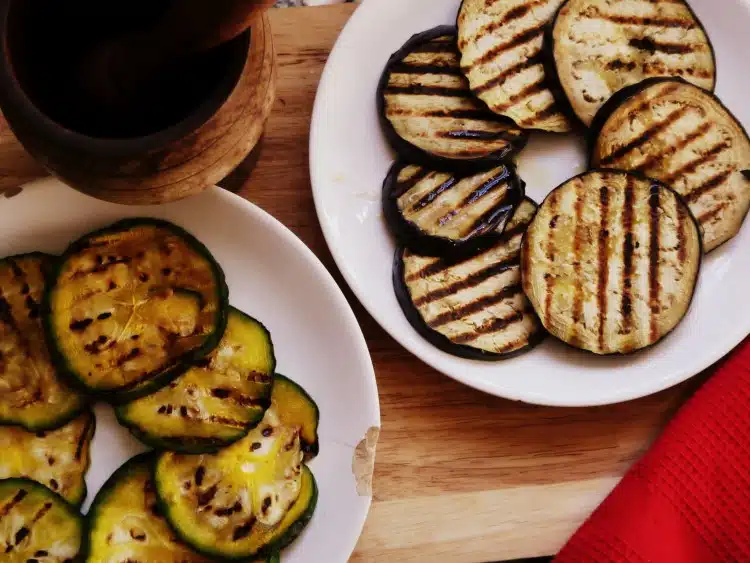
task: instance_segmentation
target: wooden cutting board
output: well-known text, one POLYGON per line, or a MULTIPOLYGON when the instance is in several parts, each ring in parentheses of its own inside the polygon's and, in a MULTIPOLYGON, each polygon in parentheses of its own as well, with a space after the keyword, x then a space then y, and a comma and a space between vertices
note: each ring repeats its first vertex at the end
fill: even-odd
MULTIPOLYGON (((325 263, 347 294, 362 325, 375 364, 382 407, 382 425, 374 481, 374 503, 352 562, 482 562, 553 554, 607 494, 631 464, 646 449, 678 407, 705 379, 705 374, 678 387, 638 401, 608 407, 567 409, 535 407, 491 397, 453 382, 411 356, 380 329, 349 292, 328 251, 315 214, 308 171, 308 134, 314 98, 320 75, 334 41, 355 8, 350 4, 319 8, 290 8, 270 12, 279 64, 278 97, 259 152, 222 183, 265 209, 294 231, 325 263)), ((40 169, 22 152, 0 122, 0 189, 40 175, 40 169)))

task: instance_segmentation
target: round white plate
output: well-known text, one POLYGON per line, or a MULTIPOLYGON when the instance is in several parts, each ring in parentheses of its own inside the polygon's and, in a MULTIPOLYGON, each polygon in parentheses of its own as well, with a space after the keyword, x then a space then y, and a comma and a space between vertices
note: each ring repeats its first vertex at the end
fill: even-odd
MULTIPOLYGON (((366 0, 349 21, 329 58, 317 95, 310 141, 311 176, 317 211, 329 247, 345 279, 370 313, 399 343, 434 368, 463 383, 498 396, 539 404, 569 406, 609 404, 648 395, 683 381, 720 359, 750 332, 750 301, 747 297, 747 285, 750 274, 750 226, 746 225, 738 237, 706 258, 693 306, 684 321, 666 340, 648 351, 621 358, 599 358, 569 349, 550 338, 529 354, 499 363, 485 363, 457 358, 441 351, 422 339, 406 320, 394 296, 391 279, 394 244, 387 231, 380 209, 381 184, 394 157, 380 131, 375 102, 376 85, 389 55, 398 49, 411 35, 442 24, 455 24, 459 0, 366 0)), ((750 83, 745 50, 750 22, 750 4, 742 0, 691 0, 691 5, 704 24, 715 46, 718 64, 718 94, 745 126, 750 126, 750 105, 746 104, 750 83)), ((571 136, 535 134, 519 158, 519 172, 528 185, 528 195, 539 201, 560 183, 585 169, 584 141, 571 136)))
MULTIPOLYGON (((205 243, 223 268, 229 287, 231 304, 262 321, 272 333, 279 371, 300 383, 316 401, 320 409, 320 455, 310 464, 320 490, 316 513, 303 535, 282 555, 285 563, 308 563, 312 561, 346 562, 353 550, 369 509, 371 497, 359 495, 351 466, 355 448, 370 428, 380 426, 379 403, 373 367, 361 330, 343 294, 322 264, 300 240, 270 215, 237 196, 216 187, 190 199, 166 205, 150 207, 128 207, 97 201, 50 179, 26 186, 22 193, 10 199, 0 198, 0 256, 37 250, 55 253, 64 250, 68 243, 87 232, 125 217, 146 216, 169 220, 187 229, 205 243)), ((96 405, 97 428, 92 447, 92 464, 86 479, 89 489, 85 510, 105 480, 128 458, 146 449, 117 423, 109 405, 96 405)))

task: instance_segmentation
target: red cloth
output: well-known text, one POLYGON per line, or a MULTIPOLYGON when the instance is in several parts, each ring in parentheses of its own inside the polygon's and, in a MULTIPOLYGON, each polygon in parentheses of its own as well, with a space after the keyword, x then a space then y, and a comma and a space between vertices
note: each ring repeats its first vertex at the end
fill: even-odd
POLYGON ((712 377, 682 408, 653 446, 573 536, 555 559, 555 563, 611 562, 616 563, 683 563, 750 562, 750 339, 723 363, 712 377))

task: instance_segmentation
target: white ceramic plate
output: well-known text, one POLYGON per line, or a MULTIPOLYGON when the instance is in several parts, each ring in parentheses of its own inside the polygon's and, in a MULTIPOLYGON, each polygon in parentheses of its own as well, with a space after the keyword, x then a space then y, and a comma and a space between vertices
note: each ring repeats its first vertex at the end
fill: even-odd
MULTIPOLYGON (((370 427, 379 427, 379 404, 373 367, 361 330, 343 294, 324 267, 306 246, 274 218, 237 196, 215 187, 192 199, 157 207, 128 207, 102 202, 80 194, 52 179, 26 186, 22 193, 10 199, 0 198, 0 256, 39 250, 53 253, 63 251, 69 242, 91 230, 130 216, 150 216, 169 220, 187 229, 205 243, 224 269, 230 290, 230 303, 262 321, 272 333, 279 371, 299 382, 320 406, 320 455, 310 464, 320 491, 316 513, 305 533, 283 554, 284 563, 346 562, 361 532, 372 498, 359 495, 351 466, 355 448, 370 427)), ((97 427, 92 449, 92 464, 87 477, 89 493, 84 509, 104 482, 125 460, 146 449, 117 424, 110 407, 100 404, 96 406, 97 427)))
MULTIPOLYGON (((391 269, 394 247, 383 220, 380 207, 381 184, 394 157, 380 131, 375 102, 376 85, 388 57, 412 35, 442 24, 455 24, 459 0, 366 0, 349 21, 329 58, 316 99, 311 136, 311 174, 318 215, 331 252, 349 285, 373 317, 402 345, 431 366, 463 383, 498 396, 540 404, 568 406, 609 404, 648 395, 688 379, 726 354, 750 332, 750 301, 746 295, 750 269, 750 226, 746 225, 738 237, 706 258, 691 311, 680 326, 663 342, 648 351, 622 358, 599 358, 571 350, 550 339, 527 355, 496 364, 461 359, 444 353, 423 340, 405 319, 392 290, 391 269)), ((750 127, 750 107, 747 103, 750 81, 746 59, 747 31, 750 27, 750 4, 742 0, 691 0, 691 4, 714 42, 718 64, 718 94, 744 124, 750 127)), ((534 134, 528 148, 519 155, 519 172, 528 184, 528 194, 539 202, 552 188, 585 169, 584 144, 574 137, 534 134)))

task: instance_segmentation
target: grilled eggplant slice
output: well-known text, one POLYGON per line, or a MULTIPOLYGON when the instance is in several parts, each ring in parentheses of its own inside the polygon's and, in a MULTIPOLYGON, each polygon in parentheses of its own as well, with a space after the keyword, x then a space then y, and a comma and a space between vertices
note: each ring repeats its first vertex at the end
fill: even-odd
POLYGON ((305 426, 313 416, 317 428, 317 409, 307 394, 291 381, 279 376, 274 385, 271 408, 267 411, 262 422, 243 439, 215 454, 193 455, 165 452, 160 455, 155 465, 155 484, 162 509, 172 527, 187 544, 207 556, 231 559, 242 559, 260 554, 274 553, 286 546, 299 534, 312 516, 317 498, 317 491, 314 478, 304 464, 303 440, 307 441, 305 426))
POLYGON ((501 2, 492 2, 485 0, 464 0, 458 16, 458 45, 462 54, 461 66, 469 81, 473 93, 486 103, 494 113, 512 118, 520 127, 562 133, 572 131, 572 124, 556 100, 551 90, 554 85, 547 78, 542 51, 545 26, 549 24, 564 0, 505 0, 501 2))
POLYGON ((592 128, 595 135, 591 155, 592 166, 636 171, 661 181, 673 188, 686 200, 702 229, 704 249, 707 253, 737 235, 750 208, 750 179, 741 172, 750 166, 750 138, 743 127, 715 95, 682 80, 652 79, 623 90, 612 98, 599 112, 592 128))
POLYGON ((214 561, 195 552, 179 540, 166 522, 159 509, 152 477, 152 470, 155 456, 152 452, 133 457, 116 471, 97 494, 87 517, 89 522, 85 550, 87 563, 152 563, 208 563, 214 561))
POLYGON ((713 48, 701 23, 684 0, 568 0, 560 9, 548 33, 545 44, 549 72, 556 75, 573 112, 586 126, 590 126, 598 110, 619 90, 652 77, 681 77, 705 89, 713 90, 716 78, 716 66, 713 48))
POLYGON ((130 401, 158 390, 216 347, 226 327, 228 304, 228 291, 221 268, 202 244, 190 234, 169 222, 151 219, 129 219, 88 235, 73 243, 63 256, 53 277, 54 283, 46 293, 45 329, 54 361, 64 370, 72 384, 113 403, 130 401))
POLYGON ((430 170, 423 167, 402 162, 393 165, 384 183, 383 190, 383 203, 384 215, 391 230, 401 243, 416 252, 429 255, 440 255, 469 245, 496 229, 501 231, 524 195, 525 187, 511 165, 503 165, 488 171, 466 176, 453 173, 430 170))
POLYGON ((93 412, 87 411, 60 429, 44 432, 30 432, 18 427, 9 426, 0 428, 0 449, 3 453, 0 457, 0 479, 15 478, 27 478, 43 484, 73 505, 78 506, 82 503, 86 495, 85 476, 90 464, 90 447, 95 431, 95 418, 93 412))
POLYGON ((402 158, 432 168, 469 171, 491 168, 510 158, 524 147, 529 136, 509 119, 495 115, 471 95, 467 79, 461 74, 455 27, 442 26, 414 36, 402 48, 391 56, 382 75, 377 94, 378 107, 383 129, 389 142, 402 158))
POLYGON ((633 352, 656 343, 677 326, 688 310, 697 281, 702 255, 700 232, 696 221, 678 194, 658 181, 629 173, 611 170, 594 170, 563 183, 548 196, 526 232, 522 248, 523 288, 548 331, 568 344, 600 355, 633 352))
POLYGON ((59 496, 42 485, 28 479, 7 479, 0 481, 0 553, 4 553, 1 560, 7 563, 27 563, 32 560, 47 563, 70 563, 75 560, 80 550, 83 531, 83 523, 81 514, 59 496))
POLYGON ((466 358, 491 361, 505 359, 526 351, 542 340, 545 334, 540 322, 523 293, 521 286, 520 257, 521 240, 536 211, 536 204, 526 198, 519 207, 503 233, 495 233, 491 244, 480 251, 464 255, 441 258, 418 255, 407 249, 397 249, 394 265, 393 283, 397 298, 407 318, 417 331, 432 344, 449 353, 466 358))
POLYGON ((7 257, 0 261, 0 424, 19 425, 31 431, 45 430, 59 427, 77 416, 87 405, 82 395, 69 388, 58 376, 45 342, 41 318, 41 302, 45 287, 45 278, 53 262, 53 257, 39 253, 7 257))
POLYGON ((242 438, 261 420, 270 403, 276 361, 270 334, 261 323, 236 309, 231 308, 227 328, 219 346, 207 357, 168 385, 153 394, 116 408, 118 421, 140 439, 153 447, 189 453, 213 452, 242 438))

